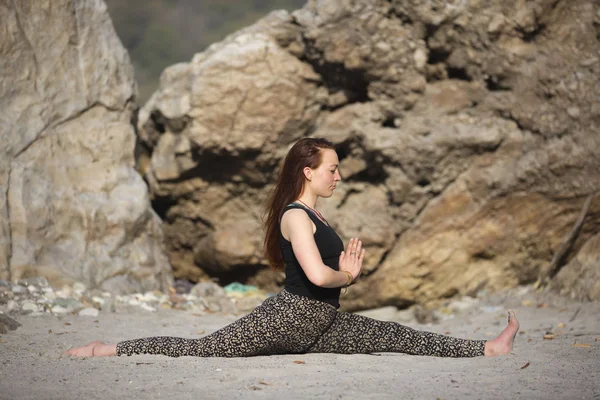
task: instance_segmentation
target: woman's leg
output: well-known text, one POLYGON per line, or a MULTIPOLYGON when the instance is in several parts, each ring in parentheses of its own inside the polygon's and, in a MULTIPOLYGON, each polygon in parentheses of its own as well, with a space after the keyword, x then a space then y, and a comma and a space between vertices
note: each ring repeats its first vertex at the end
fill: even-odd
MULTIPOLYGON (((486 355, 486 340, 467 340, 413 329, 394 322, 376 320, 355 314, 345 313, 338 313, 333 324, 308 351, 313 352, 325 352, 349 354, 358 353, 393 352, 398 352, 410 354, 445 357, 472 357, 486 355)), ((516 322, 516 329, 509 323, 510 329, 505 336, 512 333, 510 344, 512 349, 512 339, 518 328, 518 322, 513 317, 513 326, 516 322)))
POLYGON ((189 339, 173 337, 151 337, 120 342, 115 346, 95 342, 83 347, 70 350, 66 353, 77 356, 91 356, 94 349, 108 352, 112 350, 115 354, 101 354, 109 355, 158 354, 174 357, 185 356, 216 357, 242 357, 258 355, 305 352, 331 323, 335 317, 336 311, 332 306, 299 297, 284 291, 278 295, 268 299, 251 313, 227 326, 205 337, 198 339, 189 339))
POLYGON ((125 341, 117 344, 117 355, 148 354, 161 354, 174 357, 185 356, 216 357, 243 357, 259 355, 291 353, 302 353, 316 341, 321 334, 332 322, 337 311, 331 306, 312 300, 306 299, 283 291, 276 296, 268 299, 250 314, 203 338, 197 339, 188 339, 169 337, 155 337, 125 341))
POLYGON ((286 321, 277 321, 277 309, 273 307, 271 298, 266 301, 249 314, 209 335, 199 339, 191 339, 161 336, 122 341, 117 344, 117 355, 150 354, 159 354, 173 357, 186 356, 211 357, 240 357, 279 352, 285 345, 283 338, 277 333, 277 329, 286 321))
POLYGON ((106 344, 100 341, 94 341, 85 346, 74 348, 68 349, 65 353, 72 356, 84 357, 101 356, 117 356, 116 344, 106 344))
POLYGON ((485 356, 494 356, 506 354, 513 350, 512 349, 515 336, 519 329, 519 323, 513 311, 508 311, 508 324, 496 339, 486 342, 485 349, 485 356))

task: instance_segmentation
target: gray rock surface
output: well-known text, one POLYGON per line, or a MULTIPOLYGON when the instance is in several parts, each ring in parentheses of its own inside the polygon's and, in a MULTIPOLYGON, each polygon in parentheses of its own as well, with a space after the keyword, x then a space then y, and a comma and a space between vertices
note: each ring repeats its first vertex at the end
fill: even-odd
POLYGON ((57 285, 79 281, 105 290, 136 291, 166 288, 170 281, 170 266, 163 250, 160 221, 151 209, 146 186, 134 168, 135 133, 130 121, 133 112, 136 89, 131 63, 114 30, 103 0, 72 1, 60 0, 51 2, 2 2, 0 12, 4 33, 0 38, 0 139, 0 279, 16 280, 29 276, 44 276, 57 285), (114 282, 122 278, 127 282, 117 288, 114 282))

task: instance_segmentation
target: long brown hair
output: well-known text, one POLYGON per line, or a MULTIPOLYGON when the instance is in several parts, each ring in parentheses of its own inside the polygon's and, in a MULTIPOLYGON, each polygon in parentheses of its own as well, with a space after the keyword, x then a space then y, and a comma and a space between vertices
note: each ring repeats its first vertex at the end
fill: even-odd
POLYGON ((277 182, 268 197, 265 210, 264 226, 265 230, 264 250, 267 260, 272 267, 282 270, 284 262, 279 243, 279 224, 285 206, 294 201, 301 195, 304 188, 305 180, 303 170, 306 166, 314 169, 320 166, 322 159, 321 149, 334 149, 333 143, 323 138, 303 138, 294 144, 288 153, 280 170, 277 182))

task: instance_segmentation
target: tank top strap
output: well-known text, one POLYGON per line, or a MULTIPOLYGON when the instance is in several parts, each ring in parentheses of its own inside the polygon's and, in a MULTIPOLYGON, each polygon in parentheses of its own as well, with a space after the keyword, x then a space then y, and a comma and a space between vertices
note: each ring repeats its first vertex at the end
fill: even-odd
POLYGON ((294 209, 300 209, 304 210, 309 217, 314 222, 315 217, 318 221, 318 217, 317 217, 308 209, 304 206, 298 203, 293 202, 285 206, 282 213, 282 217, 280 218, 280 222, 283 215, 283 214, 289 210, 294 209))
POLYGON ((282 213, 282 217, 285 212, 286 212, 291 209, 300 209, 304 210, 313 223, 317 224, 322 224, 326 226, 330 226, 329 225, 326 221, 322 220, 309 208, 299 203, 294 202, 287 205, 284 209, 282 213))

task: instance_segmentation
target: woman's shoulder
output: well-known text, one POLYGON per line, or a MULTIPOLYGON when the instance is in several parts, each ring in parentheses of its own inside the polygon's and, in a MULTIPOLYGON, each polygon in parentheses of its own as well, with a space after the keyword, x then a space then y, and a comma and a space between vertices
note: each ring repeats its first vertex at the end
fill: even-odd
POLYGON ((281 219, 280 232, 285 239, 288 240, 294 232, 304 232, 313 234, 315 229, 315 224, 311 219, 307 211, 302 208, 290 208, 285 211, 281 219))
POLYGON ((310 220, 307 210, 301 207, 286 207, 283 212, 282 217, 282 221, 285 217, 285 219, 290 219, 295 220, 299 218, 309 218, 310 220))

